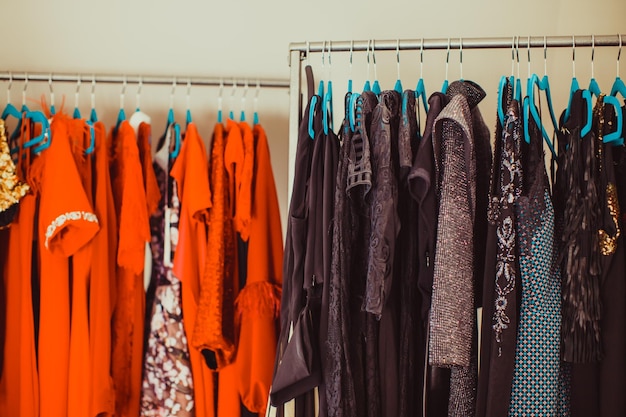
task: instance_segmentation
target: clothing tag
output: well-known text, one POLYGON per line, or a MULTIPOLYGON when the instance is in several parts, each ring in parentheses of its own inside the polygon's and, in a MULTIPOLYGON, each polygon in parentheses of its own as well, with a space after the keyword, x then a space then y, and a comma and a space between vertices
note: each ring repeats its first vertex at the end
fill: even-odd
POLYGON ((173 267, 171 256, 171 231, 170 227, 171 223, 171 217, 174 211, 170 207, 166 207, 164 214, 164 257, 163 261, 165 267, 173 267))

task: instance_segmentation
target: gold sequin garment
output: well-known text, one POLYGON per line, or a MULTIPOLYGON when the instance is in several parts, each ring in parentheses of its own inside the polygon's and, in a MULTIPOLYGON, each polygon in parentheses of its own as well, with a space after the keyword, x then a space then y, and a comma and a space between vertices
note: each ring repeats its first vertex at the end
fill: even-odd
POLYGON ((0 212, 4 212, 19 201, 29 191, 30 187, 19 179, 16 173, 16 168, 11 158, 9 146, 8 146, 4 121, 0 119, 0 176, 1 180, 0 185, 0 212))

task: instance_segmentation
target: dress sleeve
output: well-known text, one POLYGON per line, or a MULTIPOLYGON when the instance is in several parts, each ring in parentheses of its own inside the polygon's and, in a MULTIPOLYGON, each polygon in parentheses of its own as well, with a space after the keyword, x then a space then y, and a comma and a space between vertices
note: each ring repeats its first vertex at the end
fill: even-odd
POLYGON ((39 218, 40 236, 45 246, 50 252, 68 257, 72 255, 95 235, 99 229, 98 219, 86 195, 70 148, 68 130, 68 120, 62 115, 58 115, 51 124, 51 140, 49 148, 43 151, 40 157, 45 158, 41 181, 41 194, 39 218))

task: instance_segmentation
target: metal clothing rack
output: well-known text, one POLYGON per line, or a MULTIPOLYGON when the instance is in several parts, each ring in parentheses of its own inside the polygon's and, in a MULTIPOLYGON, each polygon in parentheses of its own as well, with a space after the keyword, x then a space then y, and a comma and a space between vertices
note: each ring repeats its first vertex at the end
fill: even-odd
POLYGON ((170 85, 176 84, 180 85, 205 86, 239 86, 248 85, 252 88, 258 86, 264 88, 272 88, 285 89, 290 87, 289 80, 277 79, 249 78, 217 77, 166 76, 165 75, 149 76, 139 76, 141 75, 130 76, 115 74, 84 74, 52 73, 11 72, 5 71, 0 74, 0 80, 4 81, 47 82, 68 82, 76 83, 80 81, 85 83, 94 82, 98 84, 111 84, 138 83, 156 85, 170 85))
POLYGON ((380 40, 373 40, 299 42, 291 43, 289 47, 290 83, 289 152, 289 197, 293 181, 295 156, 302 105, 302 63, 311 52, 352 52, 373 50, 378 51, 421 50, 450 50, 483 49, 542 48, 614 47, 619 46, 621 51, 622 43, 626 43, 626 34, 614 35, 554 36, 489 37, 477 38, 435 38, 380 40))

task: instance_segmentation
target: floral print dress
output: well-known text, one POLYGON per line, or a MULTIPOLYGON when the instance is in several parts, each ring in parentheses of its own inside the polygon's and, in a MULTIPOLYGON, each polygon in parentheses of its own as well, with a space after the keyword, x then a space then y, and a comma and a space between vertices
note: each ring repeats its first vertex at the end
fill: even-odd
MULTIPOLYGON (((149 291, 153 293, 152 302, 147 306, 149 315, 146 324, 148 331, 145 349, 141 404, 141 416, 168 416, 189 417, 195 415, 192 376, 187 338, 183 326, 181 299, 181 282, 173 273, 172 268, 175 249, 178 241, 178 224, 180 204, 175 181, 169 176, 167 167, 174 163, 167 156, 159 159, 160 150, 156 156, 154 166, 162 197, 157 212, 151 219, 152 278, 149 291)), ((169 154, 169 146, 164 145, 161 149, 167 151, 165 155, 169 154)))

